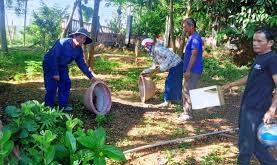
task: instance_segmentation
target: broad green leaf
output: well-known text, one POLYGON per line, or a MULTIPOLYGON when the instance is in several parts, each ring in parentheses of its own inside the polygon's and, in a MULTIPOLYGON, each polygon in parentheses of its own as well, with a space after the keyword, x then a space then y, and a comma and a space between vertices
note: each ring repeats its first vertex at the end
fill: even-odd
MULTIPOLYGON (((24 152, 21 152, 20 155, 21 159, 20 160, 20 165, 29 165, 31 161, 33 164, 34 162, 34 160, 29 157, 29 155, 24 152)), ((37 157, 39 157, 38 155, 37 157)))
POLYGON ((55 156, 59 158, 63 158, 68 156, 69 154, 69 153, 67 149, 64 145, 65 144, 60 143, 55 145, 54 144, 55 150, 55 156))
POLYGON ((32 137, 37 141, 40 143, 44 142, 43 141, 43 137, 42 136, 37 134, 33 134, 32 137))
POLYGON ((83 149, 79 151, 78 152, 79 156, 80 154, 80 160, 84 163, 86 163, 94 159, 95 153, 91 150, 87 149, 83 149))
POLYGON ((102 127, 98 128, 94 131, 94 133, 96 138, 97 146, 101 148, 104 144, 105 146, 106 137, 106 133, 104 129, 105 128, 100 128, 102 127))
POLYGON ((54 161, 49 164, 50 165, 63 165, 59 163, 60 162, 54 161))
POLYGON ((66 122, 66 126, 69 131, 72 132, 73 128, 78 124, 82 124, 82 121, 80 119, 76 118, 72 119, 74 120, 71 119, 67 121, 66 122))
POLYGON ((46 130, 44 134, 43 133, 44 139, 45 141, 49 143, 50 143, 55 139, 57 135, 52 133, 50 130, 46 130))
POLYGON ((34 148, 29 148, 28 150, 27 148, 28 154, 26 154, 32 158, 32 162, 31 160, 32 163, 38 162, 41 162, 43 159, 42 153, 36 149, 34 148))
POLYGON ((5 112, 8 116, 13 117, 17 117, 21 115, 21 110, 16 108, 15 106, 8 106, 5 108, 5 112))
POLYGON ((116 160, 120 161, 125 160, 126 160, 125 155, 124 155, 122 150, 120 148, 109 145, 104 145, 102 149, 102 151, 106 157, 116 160))
POLYGON ((75 160, 72 164, 73 165, 80 165, 80 161, 79 160, 75 160))
POLYGON ((2 149, 3 153, 0 154, 4 154, 4 157, 8 156, 12 150, 14 146, 14 145, 13 141, 8 141, 8 143, 7 141, 3 147, 3 151, 2 149))
POLYGON ((66 131, 66 136, 65 137, 66 143, 69 145, 67 146, 71 148, 69 149, 73 152, 71 153, 75 153, 76 149, 76 140, 74 136, 70 131, 66 131))
POLYGON ((96 145, 94 141, 91 137, 92 136, 85 136, 81 137, 78 137, 77 140, 81 145, 90 149, 95 149, 96 145))
POLYGON ((5 130, 7 131, 2 131, 4 132, 0 131, 0 145, 3 145, 10 139, 11 135, 11 131, 9 130, 5 130))
POLYGON ((37 130, 39 127, 35 121, 31 119, 26 119, 28 120, 23 121, 23 127, 29 131, 29 132, 33 132, 37 130))
POLYGON ((35 103, 31 101, 27 101, 21 104, 21 106, 22 112, 26 115, 34 115, 34 112, 33 114, 32 109, 35 105, 35 103))
POLYGON ((31 148, 27 149, 27 150, 29 154, 30 155, 34 157, 40 155, 40 153, 37 149, 33 148, 31 148))
POLYGON ((24 138, 28 137, 29 133, 26 129, 23 128, 23 130, 22 128, 19 134, 19 138, 24 138))
POLYGON ((18 125, 14 123, 10 123, 8 124, 3 127, 3 131, 9 130, 13 133, 16 133, 19 129, 18 125))
POLYGON ((85 136, 86 136, 85 129, 83 129, 79 127, 78 129, 77 127, 77 131, 74 132, 74 134, 76 137, 85 136))
POLYGON ((97 155, 95 155, 94 160, 94 165, 106 165, 106 162, 105 157, 97 155))
POLYGON ((48 148, 45 155, 46 159, 46 164, 50 164, 53 160, 55 155, 55 150, 54 146, 52 146, 48 148))

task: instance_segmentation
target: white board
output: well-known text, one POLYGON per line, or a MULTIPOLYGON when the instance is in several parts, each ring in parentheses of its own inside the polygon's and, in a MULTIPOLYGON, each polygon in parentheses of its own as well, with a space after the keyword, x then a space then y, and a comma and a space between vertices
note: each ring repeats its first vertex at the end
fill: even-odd
POLYGON ((223 96, 219 87, 217 86, 211 86, 207 87, 201 88, 191 90, 189 91, 192 105, 192 109, 201 109, 209 107, 220 106, 224 104, 224 101, 223 96))

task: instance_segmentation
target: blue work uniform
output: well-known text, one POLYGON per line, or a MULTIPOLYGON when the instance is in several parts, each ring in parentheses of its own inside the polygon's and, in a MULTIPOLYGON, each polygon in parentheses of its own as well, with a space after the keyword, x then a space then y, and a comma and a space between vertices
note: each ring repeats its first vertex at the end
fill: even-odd
POLYGON ((277 56, 275 52, 270 52, 265 54, 257 56, 251 68, 248 78, 245 91, 244 92, 242 100, 239 118, 239 148, 238 165, 249 165, 252 154, 255 155, 262 165, 277 165, 277 161, 272 157, 267 150, 266 146, 260 143, 257 137, 257 131, 258 127, 262 122, 264 115, 268 110, 272 103, 272 93, 275 87, 275 84, 272 78, 272 76, 277 74, 277 56))
POLYGON ((68 65, 74 60, 77 64, 81 71, 82 71, 90 80, 93 76, 89 68, 85 63, 83 53, 82 47, 80 46, 73 47, 73 38, 65 38, 57 41, 54 45, 45 55, 43 61, 44 81, 46 92, 44 100, 46 106, 54 107, 57 90, 58 92, 58 102, 60 108, 66 108, 68 105, 68 101, 71 85, 71 81, 69 77, 69 70, 68 65), (59 75, 60 77, 60 81, 56 81, 52 76, 59 75))

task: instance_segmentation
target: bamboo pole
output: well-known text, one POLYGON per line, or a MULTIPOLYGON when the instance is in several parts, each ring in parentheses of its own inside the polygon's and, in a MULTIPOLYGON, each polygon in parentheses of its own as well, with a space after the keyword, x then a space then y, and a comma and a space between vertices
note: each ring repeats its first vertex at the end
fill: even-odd
POLYGON ((231 132, 239 130, 240 129, 237 128, 233 129, 229 129, 220 131, 216 131, 203 134, 187 137, 182 138, 178 138, 171 140, 158 142, 156 143, 146 145, 132 149, 124 151, 123 153, 125 154, 138 151, 146 149, 155 147, 169 144, 174 143, 186 141, 186 140, 199 138, 212 135, 220 134, 228 132, 231 132))

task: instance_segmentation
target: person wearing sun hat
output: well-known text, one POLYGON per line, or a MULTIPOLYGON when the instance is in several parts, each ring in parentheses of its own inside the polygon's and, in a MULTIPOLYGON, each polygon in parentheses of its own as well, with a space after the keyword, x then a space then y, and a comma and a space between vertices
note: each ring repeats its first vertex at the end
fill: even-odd
POLYGON ((58 93, 58 104, 59 108, 64 110, 66 112, 71 112, 72 108, 68 104, 68 100, 70 92, 71 85, 71 81, 69 75, 69 70, 68 65, 74 60, 78 66, 83 73, 92 81, 96 81, 96 79, 89 68, 86 64, 84 58, 82 47, 82 45, 90 44, 92 41, 86 29, 82 27, 75 32, 69 35, 69 38, 65 38, 57 40, 53 47, 44 55, 43 63, 44 81, 45 88, 46 92, 44 98, 45 106, 54 107, 55 103, 56 94, 58 93))

